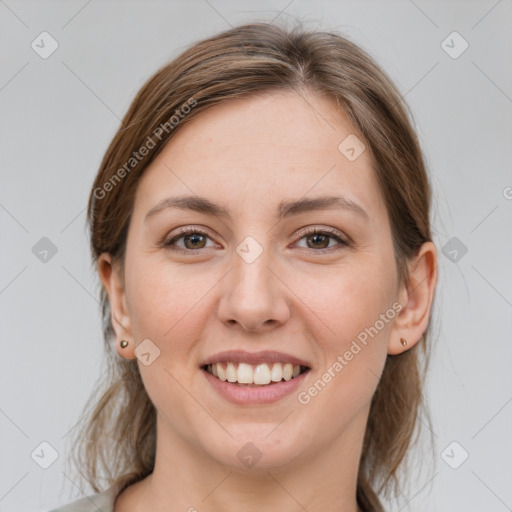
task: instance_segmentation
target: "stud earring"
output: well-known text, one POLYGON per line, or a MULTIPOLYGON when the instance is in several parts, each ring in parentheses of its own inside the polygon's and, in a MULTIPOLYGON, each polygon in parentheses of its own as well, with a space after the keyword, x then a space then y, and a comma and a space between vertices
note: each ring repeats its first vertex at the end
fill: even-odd
POLYGON ((128 346, 129 342, 126 340, 122 340, 120 343, 121 348, 126 348, 128 346))
POLYGON ((400 338, 400 341, 403 347, 404 345, 404 348, 407 344, 407 342, 404 338, 400 338))

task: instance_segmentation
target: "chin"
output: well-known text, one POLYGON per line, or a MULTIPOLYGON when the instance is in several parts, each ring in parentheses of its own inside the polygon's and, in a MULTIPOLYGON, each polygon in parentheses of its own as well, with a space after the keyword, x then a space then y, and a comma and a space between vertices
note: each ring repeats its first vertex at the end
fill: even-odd
POLYGON ((204 448, 216 462, 234 471, 250 474, 275 470, 294 463, 304 447, 304 436, 299 436, 297 432, 292 432, 282 429, 275 423, 253 423, 234 426, 227 429, 233 437, 227 434, 214 440, 210 437, 204 440, 204 448))

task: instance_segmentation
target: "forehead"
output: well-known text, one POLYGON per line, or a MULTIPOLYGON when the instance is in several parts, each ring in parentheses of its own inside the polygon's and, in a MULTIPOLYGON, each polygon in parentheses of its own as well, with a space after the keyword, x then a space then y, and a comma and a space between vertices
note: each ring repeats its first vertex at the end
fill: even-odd
POLYGON ((383 213, 383 206, 373 169, 369 151, 365 150, 352 162, 338 147, 349 137, 358 137, 362 144, 362 138, 333 98, 310 93, 299 94, 291 92, 270 92, 252 97, 234 100, 211 107, 186 124, 178 131, 144 173, 139 184, 136 199, 136 207, 149 208, 172 193, 205 196, 232 206, 235 212, 275 209, 276 200, 339 193, 364 205, 375 214, 383 213))

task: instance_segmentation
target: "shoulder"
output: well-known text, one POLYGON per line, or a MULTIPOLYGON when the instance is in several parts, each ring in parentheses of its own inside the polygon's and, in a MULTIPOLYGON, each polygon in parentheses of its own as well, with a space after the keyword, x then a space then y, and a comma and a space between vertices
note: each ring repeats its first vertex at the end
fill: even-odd
POLYGON ((98 512, 99 509, 103 512, 113 512, 115 499, 117 495, 117 490, 113 485, 105 491, 84 497, 72 502, 55 509, 50 510, 49 512, 98 512))

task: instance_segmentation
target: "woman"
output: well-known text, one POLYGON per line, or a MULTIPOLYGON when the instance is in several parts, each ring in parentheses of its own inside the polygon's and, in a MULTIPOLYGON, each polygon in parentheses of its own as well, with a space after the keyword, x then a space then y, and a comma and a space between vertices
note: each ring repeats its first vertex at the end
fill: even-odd
POLYGON ((398 490, 398 474, 410 445, 422 399, 422 373, 429 358, 426 341, 437 279, 436 249, 432 241, 429 220, 431 190, 419 144, 397 89, 367 54, 340 35, 254 22, 240 26, 195 44, 155 74, 139 91, 106 153, 92 188, 88 208, 92 254, 100 278, 109 374, 89 421, 77 435, 77 466, 97 494, 59 509, 116 511, 253 511, 257 510, 370 512, 384 510, 378 495, 398 490))

